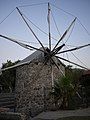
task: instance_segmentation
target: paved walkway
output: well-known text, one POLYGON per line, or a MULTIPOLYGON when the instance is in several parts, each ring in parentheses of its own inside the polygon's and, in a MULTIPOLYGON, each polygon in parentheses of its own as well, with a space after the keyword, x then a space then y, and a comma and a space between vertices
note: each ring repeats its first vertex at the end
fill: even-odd
POLYGON ((33 120, 43 120, 41 119, 46 120, 56 120, 62 118, 75 116, 79 116, 82 117, 83 116, 84 117, 89 116, 89 119, 87 120, 90 120, 90 108, 86 108, 88 109, 78 110, 72 110, 58 111, 53 111, 47 112, 43 112, 37 116, 32 119, 33 120))

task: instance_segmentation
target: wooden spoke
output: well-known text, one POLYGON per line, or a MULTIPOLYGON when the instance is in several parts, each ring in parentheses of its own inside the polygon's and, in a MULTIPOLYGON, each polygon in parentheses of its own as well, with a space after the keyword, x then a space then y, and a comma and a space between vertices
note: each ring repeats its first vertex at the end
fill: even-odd
POLYGON ((73 25, 76 20, 76 17, 72 22, 68 28, 64 33, 56 44, 52 51, 56 50, 55 49, 63 38, 64 38, 70 29, 72 25, 73 25))
MULTIPOLYGON (((61 72, 61 73, 64 77, 64 74, 60 67, 59 67, 53 59, 52 57, 51 60, 55 65, 61 72)), ((52 64, 52 63, 51 62, 51 64, 52 64)))
POLYGON ((67 62, 71 63, 84 69, 88 69, 87 70, 89 69, 85 67, 73 62, 61 57, 57 56, 56 57, 67 62))
POLYGON ((90 44, 86 44, 86 45, 81 46, 70 49, 63 51, 56 53, 59 54, 67 52, 74 51, 85 47, 90 46, 90 44))
POLYGON ((62 44, 62 45, 58 47, 53 51, 52 56, 53 56, 59 52, 57 51, 60 51, 65 45, 66 44, 62 44))
POLYGON ((33 50, 38 50, 44 52, 43 50, 36 48, 27 44, 25 44, 21 42, 19 42, 15 39, 2 35, 0 35, 0 37, 4 38, 18 44, 19 45, 27 49, 31 50, 35 49, 33 50))
POLYGON ((51 52, 51 39, 50 26, 50 4, 48 2, 48 14, 47 18, 48 22, 48 26, 49 38, 49 48, 51 52))
POLYGON ((16 6, 17 10, 26 24, 29 29, 37 40, 40 44, 42 47, 44 51, 46 51, 42 43, 41 42, 32 29, 29 25, 28 23, 21 12, 18 7, 17 8, 16 6))

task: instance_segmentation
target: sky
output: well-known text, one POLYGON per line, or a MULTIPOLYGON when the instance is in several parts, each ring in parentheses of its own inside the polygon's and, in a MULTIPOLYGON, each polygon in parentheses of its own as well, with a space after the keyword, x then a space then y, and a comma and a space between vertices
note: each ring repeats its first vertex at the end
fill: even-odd
MULTIPOLYGON (((78 46, 86 44, 90 44, 90 12, 90 0, 0 0, 0 34, 8 36, 18 40, 29 42, 30 42, 30 45, 40 48, 41 47, 38 43, 21 18, 21 17, 17 11, 16 8, 17 7, 23 12, 28 19, 29 19, 42 30, 47 33, 48 33, 47 13, 47 3, 50 2, 50 6, 52 11, 52 14, 50 18, 51 22, 51 36, 58 40, 59 40, 60 37, 64 32, 70 24, 76 15, 77 19, 78 18, 75 23, 74 28, 70 37, 69 38, 70 33, 69 31, 68 35, 65 38, 61 43, 62 45, 66 40, 66 46, 63 50, 69 49, 75 46, 78 46), (11 11, 13 11, 11 15, 5 19, 6 17, 11 11), (55 24, 56 21, 59 31, 59 35, 55 24), (89 33, 87 33, 81 24, 82 23, 89 33), (24 7, 19 7, 24 5, 30 5, 32 6, 24 7), (69 13, 73 14, 74 16, 68 14, 65 12, 63 11, 67 11, 69 13), (61 8, 63 10, 61 10, 57 8, 61 8), (69 37, 68 42, 67 40, 68 36, 69 37)), ((13 62, 18 60, 22 60, 23 59, 34 52, 21 47, 20 46, 5 39, 1 38, 0 39, 0 68, 2 65, 2 63, 4 63, 8 60, 12 60, 13 62)), ((90 69, 90 46, 74 52, 73 53, 63 54, 61 56, 67 59, 77 63, 90 69)), ((42 43, 46 46, 48 46, 48 36, 43 33, 40 31, 32 24, 27 20, 31 27, 42 43)), ((57 42, 57 41, 52 39, 52 49, 57 42)), ((63 62, 66 64, 68 63, 63 62)))

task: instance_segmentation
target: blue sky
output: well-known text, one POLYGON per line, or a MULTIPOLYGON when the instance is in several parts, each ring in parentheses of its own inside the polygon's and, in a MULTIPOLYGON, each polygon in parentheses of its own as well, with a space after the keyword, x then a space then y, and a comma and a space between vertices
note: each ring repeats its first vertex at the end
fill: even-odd
MULTIPOLYGON (((20 7, 20 9, 33 23, 39 27, 44 31, 47 33, 48 33, 47 14, 47 2, 49 2, 54 5, 70 13, 71 13, 77 17, 78 17, 81 22, 86 28, 90 33, 90 0, 0 0, 0 22, 15 8, 18 6, 25 5, 29 5, 41 3, 46 3, 41 5, 36 6, 24 7, 20 7)), ((27 26, 26 26, 18 13, 16 9, 15 9, 13 13, 1 24, 0 25, 0 34, 6 35, 10 37, 15 38, 19 40, 23 40, 29 42, 31 42, 31 46, 32 45, 39 48, 40 46, 41 45, 37 44, 37 40, 33 37, 32 33, 28 30, 27 26)), ((16 61, 16 60, 20 59, 20 60, 26 57, 32 53, 32 51, 27 50, 23 48, 18 45, 11 42, 7 40, 0 38, 0 66, 8 60, 16 61)), ((80 24, 78 20, 75 23, 75 25, 72 33, 70 37, 70 38, 66 44, 69 48, 71 47, 67 45, 77 46, 86 44, 90 43, 90 34, 89 36, 80 24)), ((70 24, 74 17, 68 14, 67 14, 51 5, 52 12, 58 27, 60 34, 62 34, 70 24)), ((81 62, 79 62, 82 61, 90 70, 90 47, 88 47, 83 49, 82 49, 75 52, 74 53, 77 58, 81 61, 79 61, 71 54, 73 53, 66 54, 62 54, 62 56, 70 60, 82 65, 81 62)), ((45 44, 46 47, 48 43, 48 36, 47 36, 41 32, 30 23, 30 25, 43 44, 45 44)), ((52 16, 51 17, 51 35, 58 40, 60 37, 54 24, 52 16)), ((52 40, 52 44, 54 44, 55 46, 56 41, 54 40, 52 40)), ((65 42, 69 34, 68 34, 64 41, 65 42)), ((65 46, 64 51, 66 48, 65 46)))

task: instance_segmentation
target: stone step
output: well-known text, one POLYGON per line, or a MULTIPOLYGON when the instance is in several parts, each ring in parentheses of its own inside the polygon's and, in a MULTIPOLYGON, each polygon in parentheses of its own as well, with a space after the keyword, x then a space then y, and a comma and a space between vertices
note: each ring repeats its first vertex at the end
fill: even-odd
POLYGON ((5 98, 9 97, 8 98, 14 97, 15 94, 13 93, 0 93, 0 99, 5 98))
POLYGON ((1 94, 0 95, 0 107, 9 108, 14 108, 15 106, 15 101, 14 94, 12 93, 3 93, 1 94))
POLYGON ((9 106, 14 106, 14 101, 8 101, 4 102, 0 102, 0 107, 9 106))
POLYGON ((7 97, 5 98, 0 98, 0 102, 7 101, 11 101, 16 99, 13 97, 7 97))

